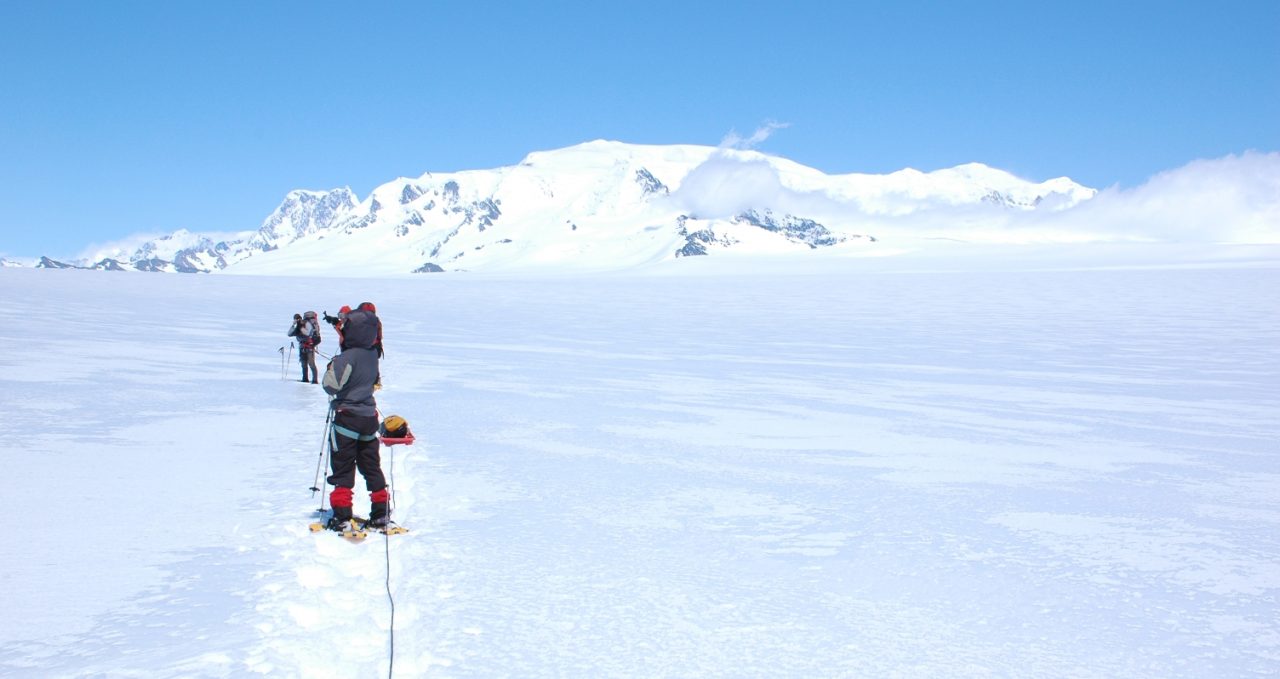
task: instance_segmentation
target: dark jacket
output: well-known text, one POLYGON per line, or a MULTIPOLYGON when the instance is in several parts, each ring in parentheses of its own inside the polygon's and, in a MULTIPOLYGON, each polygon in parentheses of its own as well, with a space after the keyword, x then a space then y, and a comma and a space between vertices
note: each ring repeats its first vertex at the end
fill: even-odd
POLYGON ((341 325, 341 345, 342 349, 353 348, 370 348, 378 350, 378 355, 382 355, 381 349, 382 331, 381 323, 375 312, 362 308, 344 314, 341 325))
POLYGON ((330 361, 322 382, 324 391, 332 396, 330 408, 355 415, 376 416, 376 402, 374 396, 374 385, 379 381, 379 362, 377 353, 374 349, 349 347, 330 361))
POLYGON ((305 319, 300 321, 295 321, 288 332, 288 336, 297 338, 301 349, 308 350, 314 349, 315 345, 319 343, 319 328, 313 319, 305 319))

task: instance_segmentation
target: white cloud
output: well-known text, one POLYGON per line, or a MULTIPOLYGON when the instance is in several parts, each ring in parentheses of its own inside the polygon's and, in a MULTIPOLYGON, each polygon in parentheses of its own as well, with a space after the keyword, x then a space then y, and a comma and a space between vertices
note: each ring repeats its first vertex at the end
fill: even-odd
POLYGON ((746 138, 732 130, 724 137, 711 157, 686 175, 672 199, 688 214, 704 219, 728 219, 750 209, 770 209, 785 213, 828 212, 837 205, 825 196, 796 191, 784 186, 776 168, 765 158, 756 153, 747 153, 768 139, 778 130, 790 127, 789 123, 767 121, 746 138))
POLYGON ((1211 160, 1201 160, 1158 174, 1139 187, 1125 190, 1111 187, 1071 207, 1063 207, 1064 196, 1048 193, 1038 210, 1019 210, 981 203, 959 205, 923 196, 909 198, 910 211, 896 214, 877 210, 875 215, 862 210, 855 200, 837 201, 821 191, 797 191, 784 184, 776 167, 764 155, 727 149, 718 151, 686 177, 672 198, 684 213, 704 219, 726 219, 750 209, 763 209, 815 219, 831 227, 875 234, 897 233, 999 242, 1054 242, 1135 241, 1210 243, 1280 243, 1280 153, 1249 152, 1211 160))
POLYGON ((731 217, 751 208, 769 207, 778 203, 781 195, 785 192, 776 170, 764 158, 741 158, 728 153, 717 152, 687 175, 672 198, 688 213, 703 219, 717 219, 731 217))
POLYGON ((768 121, 763 125, 756 129, 750 137, 743 138, 735 130, 731 130, 720 142, 719 148, 724 149, 751 150, 755 148, 766 140, 777 130, 787 128, 791 124, 772 121, 768 121))
POLYGON ((246 239, 253 231, 233 232, 209 232, 193 233, 183 229, 168 233, 137 233, 107 243, 90 245, 80 252, 75 261, 95 263, 107 258, 127 261, 143 246, 154 241, 159 241, 156 255, 165 258, 171 258, 177 250, 196 245, 202 237, 214 241, 246 239))
POLYGON ((160 233, 137 233, 112 241, 99 244, 91 244, 81 251, 77 257, 78 260, 96 263, 106 258, 112 258, 122 260, 126 260, 137 250, 148 242, 168 234, 160 233))
POLYGON ((1115 234, 1118 238, 1192 242, 1280 243, 1280 153, 1250 152, 1216 159, 1194 161, 1180 168, 1157 174, 1141 186, 1126 190, 1111 188, 1102 191, 1093 199, 1056 215, 1045 222, 1115 234))

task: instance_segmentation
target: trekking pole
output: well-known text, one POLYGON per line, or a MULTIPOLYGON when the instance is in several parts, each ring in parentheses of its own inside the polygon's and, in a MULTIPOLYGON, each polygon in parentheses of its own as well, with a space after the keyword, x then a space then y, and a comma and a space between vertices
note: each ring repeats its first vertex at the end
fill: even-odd
POLYGON ((286 360, 293 355, 294 344, 291 340, 286 353, 285 347, 281 347, 282 361, 282 380, 286 379, 286 360))
MULTIPOLYGON (((329 409, 325 422, 324 435, 317 465, 317 467, 311 490, 314 498, 316 492, 321 492, 320 483, 320 475, 331 444, 330 425, 332 421, 333 413, 332 409, 329 409)), ((321 504, 317 512, 323 513, 325 504, 324 495, 322 495, 321 504)))

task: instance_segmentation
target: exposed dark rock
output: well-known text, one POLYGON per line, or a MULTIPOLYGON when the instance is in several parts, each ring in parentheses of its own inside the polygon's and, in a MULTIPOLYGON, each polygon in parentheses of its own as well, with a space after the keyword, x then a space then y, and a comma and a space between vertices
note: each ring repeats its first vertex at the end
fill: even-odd
POLYGON ((1043 197, 1038 196, 1030 203, 1018 201, 995 190, 991 190, 981 198, 981 202, 1008 208, 1028 209, 1033 208, 1039 204, 1043 197))
POLYGON ((82 267, 52 259, 46 256, 42 256, 35 268, 56 269, 77 269, 82 267))
POLYGON ((104 259, 94 264, 91 268, 96 270, 113 271, 126 271, 127 269, 122 263, 115 259, 111 258, 104 258, 104 259))
POLYGON ((194 258, 195 253, 185 250, 178 252, 175 256, 173 263, 176 271, 180 273, 208 273, 207 269, 201 267, 194 258))
POLYGON ((733 218, 736 223, 747 223, 782 235, 791 241, 805 244, 812 248, 835 245, 845 240, 833 234, 823 225, 813 220, 787 215, 780 220, 776 219, 770 210, 765 210, 763 215, 754 210, 749 210, 733 218))
MULTIPOLYGON (((675 257, 703 256, 708 254, 706 245, 717 241, 715 234, 711 229, 705 229, 686 234, 686 244, 675 253, 675 257)), ((684 230, 684 225, 682 221, 680 228, 684 230)))
POLYGON ((669 188, 646 169, 642 168, 636 171, 635 179, 642 188, 645 195, 656 194, 669 195, 669 188))
POLYGON ((164 271, 166 266, 172 263, 159 258, 150 258, 142 260, 135 261, 134 265, 139 271, 154 272, 160 272, 164 271))
POLYGON ((401 204, 407 204, 415 200, 424 193, 417 187, 410 184, 404 185, 400 199, 401 204))
MULTIPOLYGON (((475 208, 479 217, 478 224, 479 231, 484 231, 488 226, 492 226, 494 220, 501 216, 501 212, 497 204, 491 197, 475 204, 475 208)), ((471 218, 469 212, 468 218, 471 218)))
POLYGON ((451 203, 457 203, 460 199, 460 187, 456 181, 450 180, 444 185, 444 198, 451 203))

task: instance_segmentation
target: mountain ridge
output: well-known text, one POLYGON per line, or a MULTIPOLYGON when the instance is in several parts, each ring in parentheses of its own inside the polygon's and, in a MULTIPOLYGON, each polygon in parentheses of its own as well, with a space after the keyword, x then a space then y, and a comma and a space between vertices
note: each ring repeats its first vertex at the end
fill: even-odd
POLYGON ((375 188, 362 200, 348 187, 325 190, 292 189, 257 229, 218 238, 181 229, 131 249, 118 248, 69 262, 43 257, 36 267, 200 273, 321 274, 338 268, 369 275, 535 267, 617 269, 673 258, 737 253, 760 254, 875 247, 877 230, 892 229, 894 220, 926 218, 950 222, 955 215, 1000 221, 1010 213, 1057 212, 1089 200, 1098 192, 1063 177, 1036 183, 976 162, 926 173, 909 168, 885 175, 853 173, 833 176, 787 159, 754 151, 691 145, 643 145, 599 139, 560 149, 528 153, 518 165, 396 178, 375 188))

